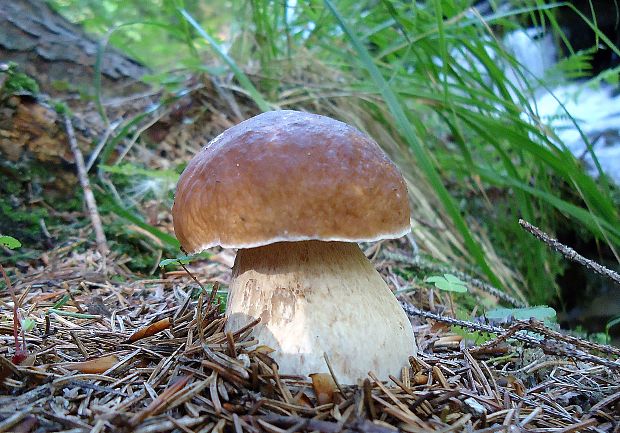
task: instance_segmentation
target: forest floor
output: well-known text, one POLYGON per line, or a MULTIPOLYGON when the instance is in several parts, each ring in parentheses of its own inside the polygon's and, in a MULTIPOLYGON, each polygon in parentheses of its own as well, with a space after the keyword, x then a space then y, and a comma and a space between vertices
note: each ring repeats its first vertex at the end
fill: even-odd
MULTIPOLYGON (((508 321, 502 324, 475 323, 467 330, 434 319, 451 315, 451 302, 447 294, 419 287, 400 298, 414 325, 419 351, 400 375, 384 383, 371 374, 354 386, 342 386, 331 375, 314 375, 312 379, 281 375, 266 346, 257 346, 248 328, 226 333, 218 287, 227 284, 234 253, 223 249, 204 261, 192 263, 188 268, 195 280, 183 270, 164 272, 156 279, 142 279, 128 273, 113 254, 105 258, 93 249, 80 250, 78 242, 47 252, 48 265, 29 269, 25 274, 11 268, 14 292, 22 327, 17 327, 10 291, 0 294, 0 431, 73 431, 200 432, 213 431, 256 432, 314 431, 325 432, 450 432, 454 431, 617 432, 620 424, 620 350, 560 334, 535 321, 508 321)), ((397 242, 383 242, 365 251, 393 288, 404 288, 407 283, 393 257, 406 257, 407 249, 397 242)))

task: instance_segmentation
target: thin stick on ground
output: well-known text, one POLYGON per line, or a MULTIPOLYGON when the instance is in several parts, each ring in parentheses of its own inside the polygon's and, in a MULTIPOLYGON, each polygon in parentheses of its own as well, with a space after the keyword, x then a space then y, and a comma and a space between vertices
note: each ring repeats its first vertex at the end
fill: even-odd
MULTIPOLYGON (((573 337, 567 337, 546 328, 541 322, 534 320, 514 322, 509 328, 505 328, 473 322, 456 319, 421 310, 406 302, 401 301, 401 305, 408 315, 420 316, 456 326, 487 333, 497 334, 499 338, 495 341, 500 342, 509 338, 521 341, 532 346, 541 347, 546 353, 565 356, 608 367, 620 371, 620 362, 596 356, 578 349, 583 347, 587 350, 597 350, 616 355, 618 351, 611 347, 597 344, 573 337), (522 333, 523 330, 532 331, 543 335, 547 338, 540 340, 529 335, 522 333)), ((484 347, 490 346, 494 342, 488 342, 484 347)))
POLYGON ((523 219, 519 219, 519 223, 524 229, 556 251, 561 253, 568 259, 576 262, 599 274, 608 278, 620 285, 620 274, 608 268, 582 256, 570 247, 566 246, 523 219))
POLYGON ((75 159, 79 181, 83 190, 84 198, 95 234, 98 251, 105 257, 109 251, 101 220, 94 195, 91 188, 86 169, 83 156, 78 146, 72 122, 66 113, 64 116, 66 131, 68 136, 70 147, 75 159))

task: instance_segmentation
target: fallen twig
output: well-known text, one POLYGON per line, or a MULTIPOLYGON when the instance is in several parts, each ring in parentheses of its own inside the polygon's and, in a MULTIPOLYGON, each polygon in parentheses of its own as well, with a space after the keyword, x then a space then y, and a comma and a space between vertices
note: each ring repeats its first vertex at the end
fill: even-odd
POLYGON ((620 274, 596 262, 584 257, 571 248, 561 243, 560 242, 533 225, 522 219, 519 219, 519 223, 524 229, 556 251, 561 253, 568 259, 576 262, 599 274, 608 278, 620 285, 620 274))
POLYGON ((598 351, 612 355, 620 356, 620 348, 597 343, 580 338, 558 332, 548 328, 541 322, 534 319, 530 319, 529 324, 530 324, 530 328, 541 334, 545 335, 550 338, 567 343, 572 345, 590 350, 598 351))
MULTIPOLYGON (((594 346, 590 343, 575 337, 566 338, 563 334, 556 333, 548 329, 538 321, 534 320, 524 321, 517 321, 508 328, 504 328, 456 319, 421 310, 406 302, 401 301, 401 305, 407 314, 420 316, 457 326, 482 332, 495 334, 499 336, 497 342, 505 341, 508 337, 504 334, 509 334, 510 338, 542 348, 546 353, 570 357, 615 369, 620 370, 620 362, 599 357, 576 349, 576 347, 585 347, 600 350, 606 346, 600 345, 594 346), (525 330, 545 335, 547 338, 541 340, 519 332, 525 330)), ((616 350, 607 350, 608 353, 616 353, 616 350)), ((485 349, 491 344, 484 345, 485 349)))
POLYGON ((72 122, 68 115, 65 113, 64 118, 66 130, 68 136, 69 142, 76 164, 78 177, 83 190, 84 198, 95 234, 98 251, 105 257, 109 251, 106 238, 103 229, 95 198, 91 188, 86 169, 83 156, 78 146, 72 122))

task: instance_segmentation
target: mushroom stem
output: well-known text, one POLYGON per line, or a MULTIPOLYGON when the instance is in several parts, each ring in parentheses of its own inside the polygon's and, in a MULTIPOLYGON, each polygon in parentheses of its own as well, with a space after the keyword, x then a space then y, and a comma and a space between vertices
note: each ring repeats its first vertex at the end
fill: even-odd
POLYGON ((329 371, 323 356, 326 352, 337 379, 343 383, 352 384, 372 371, 381 379, 388 379, 388 375, 400 376, 401 368, 408 364, 408 357, 416 353, 417 349, 411 324, 391 291, 371 263, 355 243, 314 241, 281 242, 255 248, 239 250, 234 264, 226 315, 228 319, 225 329, 236 330, 260 317, 261 321, 251 333, 260 343, 275 349, 273 356, 283 374, 306 375, 329 371))

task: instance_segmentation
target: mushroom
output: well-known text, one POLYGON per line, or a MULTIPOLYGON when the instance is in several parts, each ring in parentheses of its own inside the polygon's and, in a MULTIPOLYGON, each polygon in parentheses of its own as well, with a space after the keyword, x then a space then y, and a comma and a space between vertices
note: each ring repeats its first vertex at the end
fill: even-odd
POLYGON ((190 161, 178 182, 173 212, 175 234, 186 251, 194 253, 216 246, 238 249, 232 275, 226 313, 226 329, 234 331, 260 318, 252 333, 259 343, 274 348, 273 356, 283 374, 306 375, 328 371, 325 353, 337 379, 343 383, 354 383, 372 371, 381 379, 399 375, 417 349, 411 324, 392 292, 356 243, 403 237, 410 229, 407 189, 400 172, 372 139, 353 127, 325 116, 286 110, 264 113, 236 125, 215 138, 190 161))

